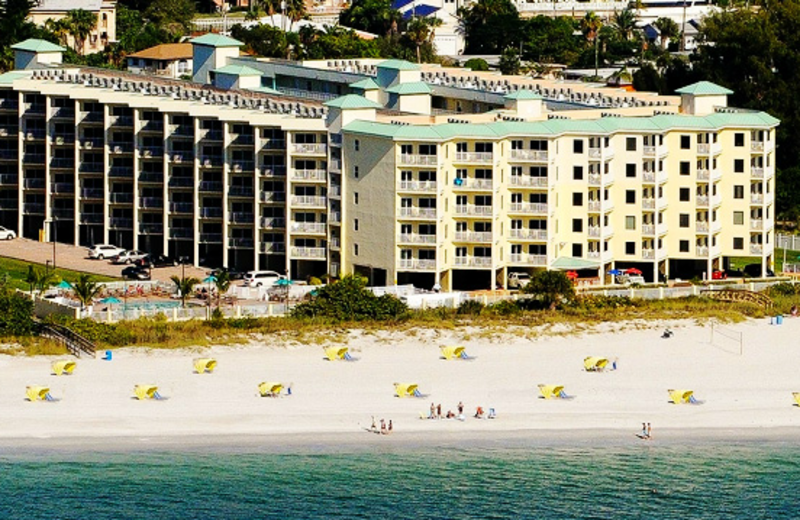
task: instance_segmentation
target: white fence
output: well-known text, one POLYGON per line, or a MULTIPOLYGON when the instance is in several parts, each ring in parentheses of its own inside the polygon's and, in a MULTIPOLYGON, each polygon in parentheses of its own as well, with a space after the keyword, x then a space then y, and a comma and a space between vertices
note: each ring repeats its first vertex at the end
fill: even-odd
MULTIPOLYGON (((776 234, 776 245, 777 247, 791 250, 796 251, 800 251, 800 236, 795 235, 776 234)), ((790 260, 796 260, 794 257, 790 260)))
MULTIPOLYGON (((162 317, 169 321, 185 321, 194 319, 205 320, 210 318, 215 307, 201 306, 195 306, 164 308, 149 308, 145 309, 135 308, 127 308, 123 305, 112 305, 98 309, 96 305, 90 316, 94 321, 110 323, 125 320, 133 320, 141 318, 151 318, 162 317)), ((220 310, 225 318, 261 317, 276 317, 286 315, 294 304, 276 303, 265 303, 263 304, 221 306, 220 310)))

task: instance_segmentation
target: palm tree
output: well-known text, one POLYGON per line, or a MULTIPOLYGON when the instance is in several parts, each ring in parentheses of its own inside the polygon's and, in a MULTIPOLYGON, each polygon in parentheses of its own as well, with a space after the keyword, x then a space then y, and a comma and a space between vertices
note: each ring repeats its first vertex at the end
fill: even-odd
POLYGON ((662 49, 666 48, 667 40, 671 40, 679 36, 680 32, 680 28, 676 22, 670 18, 664 17, 660 17, 652 24, 659 32, 660 42, 662 49))
POLYGON ((36 269, 33 265, 29 265, 27 274, 25 280, 30 286, 30 291, 32 295, 34 291, 43 291, 51 284, 53 277, 53 273, 47 269, 43 270, 36 269))
POLYGON ((92 12, 81 9, 69 10, 67 15, 64 19, 64 23, 68 26, 68 31, 72 36, 74 40, 76 53, 83 54, 86 39, 95 30, 97 22, 97 18, 92 12))
POLYGON ((230 273, 226 270, 222 270, 216 274, 215 284, 217 292, 217 308, 221 307, 220 306, 220 300, 222 295, 228 292, 230 288, 232 281, 231 283, 230 273))
POLYGON ((170 278, 176 286, 180 293, 180 297, 182 302, 182 307, 185 307, 187 297, 193 290, 194 286, 200 283, 200 280, 194 277, 185 278, 184 276, 179 277, 176 275, 170 276, 170 278))
POLYGON ((630 40, 636 28, 637 20, 637 14, 632 10, 627 8, 614 14, 612 18, 612 23, 613 27, 620 37, 625 40, 630 40))
POLYGON ((595 77, 599 76, 598 75, 599 64, 598 59, 598 34, 603 25, 603 24, 599 17, 593 12, 590 10, 580 22, 581 29, 586 39, 590 42, 594 44, 595 56, 595 77))
POLYGON ((283 0, 283 5, 284 9, 283 12, 284 16, 288 17, 290 21, 289 32, 291 29, 293 24, 303 19, 307 16, 304 0, 283 0))
POLYGON ((442 25, 442 20, 435 17, 423 17, 413 16, 408 24, 406 32, 406 36, 415 44, 416 48, 417 63, 421 63, 421 46, 427 43, 432 43, 435 33, 435 28, 442 25))
POLYGON ((94 298, 99 294, 102 289, 100 285, 93 281, 90 275, 86 274, 80 274, 77 281, 72 284, 75 295, 81 304, 81 311, 82 311, 91 304, 94 298))
POLYGON ((67 46, 67 39, 70 32, 69 26, 66 22, 66 19, 60 19, 56 20, 52 19, 45 20, 44 28, 58 38, 60 44, 63 46, 67 46))

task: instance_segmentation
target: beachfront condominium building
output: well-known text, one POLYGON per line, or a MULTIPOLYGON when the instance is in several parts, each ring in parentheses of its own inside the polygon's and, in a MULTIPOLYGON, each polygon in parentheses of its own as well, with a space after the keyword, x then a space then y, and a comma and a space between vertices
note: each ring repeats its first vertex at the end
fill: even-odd
POLYGON ((0 76, 0 223, 27 237, 84 245, 105 242, 188 258, 197 265, 287 271, 292 277, 359 272, 376 284, 411 283, 428 289, 438 282, 444 289, 476 289, 505 285, 510 272, 548 269, 573 270, 587 283, 607 283, 614 269, 637 267, 646 279, 709 277, 735 257, 748 257, 766 270, 773 262, 775 119, 767 114, 727 107, 728 90, 704 81, 684 88, 675 97, 632 92, 589 84, 528 79, 391 60, 291 62, 239 57, 239 41, 210 34, 193 40, 193 83, 60 64, 58 51, 29 41, 15 48, 18 70, 0 76))

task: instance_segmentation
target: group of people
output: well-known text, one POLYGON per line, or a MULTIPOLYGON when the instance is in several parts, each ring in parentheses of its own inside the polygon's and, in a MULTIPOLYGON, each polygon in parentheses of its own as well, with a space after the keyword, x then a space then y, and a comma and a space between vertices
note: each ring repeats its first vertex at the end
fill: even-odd
POLYGON ((390 418, 388 425, 384 418, 380 419, 380 428, 376 423, 375 417, 372 415, 372 423, 369 431, 375 433, 383 435, 388 435, 392 433, 393 429, 393 422, 390 418))
POLYGON ((645 423, 643 421, 642 426, 641 434, 636 435, 642 439, 647 440, 651 440, 652 438, 651 424, 649 422, 645 423))
POLYGON ((463 413, 464 410, 464 406, 462 402, 458 402, 457 408, 458 414, 454 413, 452 410, 448 410, 443 416, 442 411, 442 405, 440 404, 436 405, 432 402, 430 406, 430 410, 429 414, 427 418, 430 419, 452 419, 465 420, 465 417, 463 413))

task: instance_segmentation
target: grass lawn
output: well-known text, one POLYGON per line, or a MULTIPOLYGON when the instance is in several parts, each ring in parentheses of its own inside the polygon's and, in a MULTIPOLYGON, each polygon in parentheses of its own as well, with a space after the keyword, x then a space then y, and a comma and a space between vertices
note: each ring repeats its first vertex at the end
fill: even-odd
MULTIPOLYGON (((9 278, 9 282, 10 287, 26 291, 30 289, 29 285, 25 280, 27 276, 29 265, 33 265, 38 269, 44 269, 47 267, 42 264, 34 264, 24 261, 2 257, 0 257, 0 276, 6 274, 9 278)), ((63 279, 71 283, 75 281, 81 273, 75 271, 57 268, 52 284, 56 284, 63 279)), ((101 282, 118 280, 118 279, 100 275, 92 274, 92 280, 101 282)))
MULTIPOLYGON (((787 263, 800 263, 800 251, 790 250, 785 250, 781 248, 776 248, 774 256, 774 269, 775 273, 780 273, 783 267, 784 253, 785 252, 787 263)), ((743 269, 746 265, 754 263, 760 263, 760 260, 756 257, 732 257, 730 260, 730 269, 743 269)))

